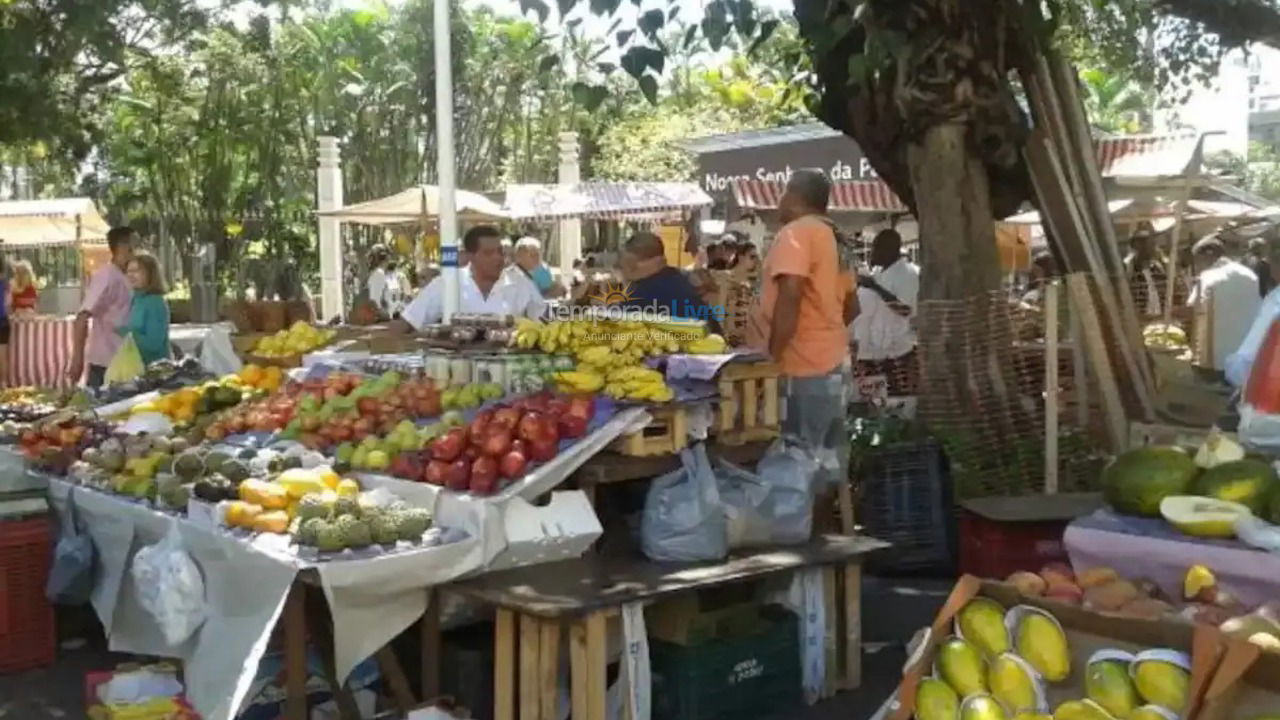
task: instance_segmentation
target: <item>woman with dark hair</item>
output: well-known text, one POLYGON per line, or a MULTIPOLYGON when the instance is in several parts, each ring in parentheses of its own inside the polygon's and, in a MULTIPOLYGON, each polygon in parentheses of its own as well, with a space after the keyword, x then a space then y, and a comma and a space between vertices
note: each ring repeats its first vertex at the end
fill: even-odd
POLYGON ((136 251, 128 264, 126 273, 133 290, 128 317, 125 324, 116 329, 121 336, 132 335, 144 365, 169 357, 170 353, 169 340, 170 317, 165 295, 167 291, 159 265, 155 257, 145 251, 136 251))

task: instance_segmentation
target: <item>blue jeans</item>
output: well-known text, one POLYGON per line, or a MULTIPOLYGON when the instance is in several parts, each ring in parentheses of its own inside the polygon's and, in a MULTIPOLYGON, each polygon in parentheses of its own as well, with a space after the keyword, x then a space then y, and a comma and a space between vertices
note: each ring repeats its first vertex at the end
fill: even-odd
POLYGON ((822 465, 822 477, 825 483, 835 484, 846 480, 850 442, 846 419, 848 389, 851 383, 848 368, 843 366, 828 374, 812 377, 781 377, 782 433, 799 439, 813 449, 822 465))

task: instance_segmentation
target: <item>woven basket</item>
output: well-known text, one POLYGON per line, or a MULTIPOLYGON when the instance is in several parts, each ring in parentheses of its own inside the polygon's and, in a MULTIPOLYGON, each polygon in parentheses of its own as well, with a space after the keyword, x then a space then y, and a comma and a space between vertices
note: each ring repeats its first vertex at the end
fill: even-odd
POLYGON ((274 301, 257 302, 258 318, 258 328, 260 332, 271 333, 278 332, 288 326, 288 311, 286 303, 274 301))

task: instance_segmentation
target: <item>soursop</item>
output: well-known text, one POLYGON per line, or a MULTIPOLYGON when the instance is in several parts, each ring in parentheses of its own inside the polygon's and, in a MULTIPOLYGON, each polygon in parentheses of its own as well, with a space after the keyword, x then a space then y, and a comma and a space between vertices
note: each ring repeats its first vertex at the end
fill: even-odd
POLYGON ((382 514, 370 520, 370 527, 373 541, 380 544, 394 544, 399 538, 399 534, 396 516, 388 514, 382 514))
POLYGON ((327 519, 330 512, 323 499, 319 494, 311 494, 303 497, 297 505, 296 516, 303 519, 311 519, 316 518, 327 519))
POLYGON ((317 545, 319 531, 328 521, 323 518, 308 518, 302 520, 295 538, 296 542, 303 545, 317 545))
POLYGON ((173 472, 177 475, 185 480, 190 481, 200 477, 205 471, 205 464, 203 460, 197 452, 188 450, 178 455, 173 464, 173 472))
POLYGON ((345 515, 338 518, 334 523, 340 532, 345 546, 355 548, 364 547, 372 543, 372 539, 369 527, 365 522, 351 515, 345 515))
POLYGON ((334 517, 349 516, 356 516, 359 512, 359 508, 357 502, 354 498, 347 496, 339 496, 334 503, 333 508, 334 517))
POLYGON ((430 526, 430 514, 425 508, 411 508, 397 514, 399 539, 410 541, 418 541, 430 526))
POLYGON ((342 530, 337 524, 322 520, 312 520, 320 524, 316 528, 316 546, 319 550, 333 552, 340 551, 345 548, 345 540, 342 530))

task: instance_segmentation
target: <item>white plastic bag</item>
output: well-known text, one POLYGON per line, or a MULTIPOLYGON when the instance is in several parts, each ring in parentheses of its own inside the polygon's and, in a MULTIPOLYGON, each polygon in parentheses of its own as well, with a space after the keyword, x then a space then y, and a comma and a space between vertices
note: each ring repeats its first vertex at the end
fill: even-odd
POLYGON ((200 570, 192 558, 185 552, 178 527, 175 522, 161 542, 140 549, 135 556, 130 570, 140 605, 154 617, 168 644, 176 647, 189 638, 206 620, 205 588, 200 570))
POLYGON ((1235 525, 1236 534, 1241 541, 1248 545, 1267 551, 1280 554, 1280 526, 1271 524, 1250 514, 1246 514, 1237 519, 1235 525))
POLYGON ((728 550, 725 516, 715 477, 706 455, 705 447, 700 443, 680 451, 682 468, 653 480, 647 495, 641 526, 641 545, 646 556, 657 561, 693 562, 724 559, 728 550))
POLYGON ((772 544, 783 545, 807 543, 812 534, 814 491, 821 465, 810 449, 781 437, 772 444, 758 464, 757 473, 769 490, 772 516, 772 544))
POLYGON ((772 544, 773 530, 773 503, 769 486, 758 476, 735 466, 718 458, 715 463, 715 471, 726 520, 728 542, 730 549, 766 546, 772 544))

